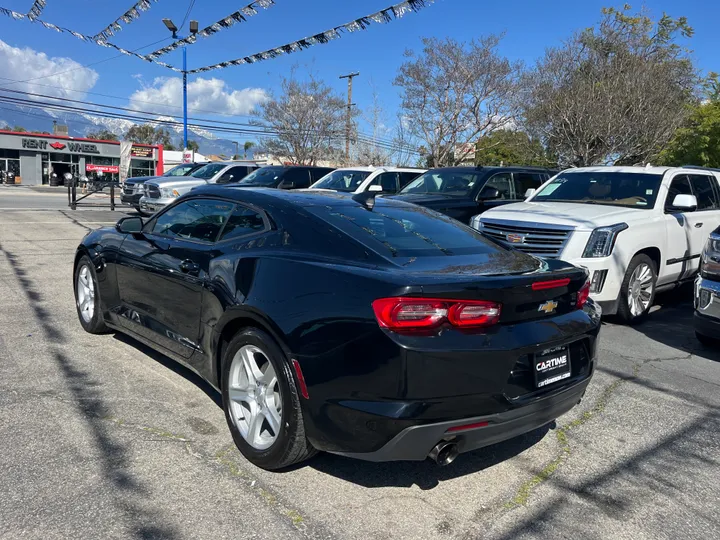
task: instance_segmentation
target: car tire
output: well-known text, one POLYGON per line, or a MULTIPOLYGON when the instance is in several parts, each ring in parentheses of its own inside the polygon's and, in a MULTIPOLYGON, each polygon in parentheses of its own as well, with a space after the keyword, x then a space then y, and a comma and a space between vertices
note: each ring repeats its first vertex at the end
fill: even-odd
POLYGON ((148 213, 143 210, 138 206, 135 206, 135 209, 140 216, 145 217, 149 217, 153 214, 149 213, 148 213))
POLYGON ((638 324, 646 318, 653 304, 656 290, 657 274, 655 263, 650 257, 644 254, 638 254, 631 260, 624 277, 621 287, 618 308, 618 316, 623 323, 630 325, 638 324))
POLYGON ((224 413, 235 444, 246 459, 255 465, 267 470, 277 470, 312 457, 316 452, 305 436, 303 417, 296 382, 286 356, 274 340, 267 334, 259 329, 249 328, 237 334, 225 348, 222 359, 222 379, 221 383, 224 413), (253 373, 252 377, 247 376, 249 371, 253 373))
POLYGON ((712 348, 720 346, 720 340, 707 336, 696 331, 695 334, 698 341, 705 347, 712 348))
POLYGON ((81 324, 85 331, 94 334, 105 333, 108 329, 103 319, 100 307, 101 306, 98 282, 94 265, 88 256, 84 255, 79 260, 74 273, 74 291, 78 316, 81 324))

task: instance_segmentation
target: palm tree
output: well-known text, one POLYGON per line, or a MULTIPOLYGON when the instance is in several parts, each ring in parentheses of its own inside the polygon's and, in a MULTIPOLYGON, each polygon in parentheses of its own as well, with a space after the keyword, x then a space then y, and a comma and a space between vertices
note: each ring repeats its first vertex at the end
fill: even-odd
POLYGON ((247 159, 247 154, 249 150, 255 146, 255 143, 254 143, 250 141, 246 141, 244 144, 244 159, 247 159))

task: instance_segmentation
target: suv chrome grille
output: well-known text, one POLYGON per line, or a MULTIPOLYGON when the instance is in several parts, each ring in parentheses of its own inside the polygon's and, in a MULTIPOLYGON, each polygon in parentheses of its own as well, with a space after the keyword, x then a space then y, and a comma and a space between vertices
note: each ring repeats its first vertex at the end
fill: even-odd
POLYGON ((135 184, 131 184, 125 183, 125 184, 123 188, 123 194, 128 195, 132 195, 134 194, 135 184))
POLYGON ((479 230, 487 236, 526 253, 545 258, 559 258, 569 239, 574 229, 573 227, 567 226, 536 224, 527 224, 520 222, 485 219, 481 217, 479 230))

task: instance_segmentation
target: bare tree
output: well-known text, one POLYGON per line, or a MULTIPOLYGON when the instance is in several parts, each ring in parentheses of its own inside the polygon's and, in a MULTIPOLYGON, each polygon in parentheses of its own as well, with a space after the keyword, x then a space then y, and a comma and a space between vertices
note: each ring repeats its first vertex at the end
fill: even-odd
POLYGON ((408 134, 420 140, 428 152, 428 160, 436 166, 458 164, 467 156, 456 154, 456 150, 467 143, 475 143, 480 137, 512 125, 515 114, 512 97, 520 67, 499 55, 496 50, 501 36, 490 35, 467 43, 458 42, 452 39, 424 38, 422 53, 406 52, 407 61, 401 66, 394 83, 402 89, 401 112, 407 120, 408 134))
POLYGON ((314 165, 320 160, 337 157, 335 147, 344 134, 347 108, 343 98, 333 93, 332 89, 323 82, 310 75, 307 80, 299 81, 292 75, 288 78, 283 78, 280 95, 275 96, 260 106, 258 114, 259 119, 252 123, 270 131, 271 135, 262 142, 265 151, 298 164, 314 165))
POLYGON ((533 136, 539 138, 563 166, 583 166, 597 164, 630 164, 648 161, 656 157, 687 117, 689 104, 693 103, 698 77, 687 52, 675 43, 679 36, 691 37, 692 31, 685 18, 673 19, 666 15, 655 22, 645 12, 629 14, 630 5, 621 10, 606 7, 599 25, 576 34, 561 47, 549 49, 533 70, 524 77, 518 97, 526 129, 533 136))
POLYGON ((388 165, 390 161, 390 156, 392 149, 385 139, 389 132, 389 130, 385 123, 385 111, 380 100, 379 94, 370 80, 370 85, 372 89, 372 99, 371 103, 366 110, 360 113, 361 117, 369 127, 371 132, 368 134, 358 134, 354 148, 354 152, 353 161, 360 165, 371 165, 375 166, 388 165))

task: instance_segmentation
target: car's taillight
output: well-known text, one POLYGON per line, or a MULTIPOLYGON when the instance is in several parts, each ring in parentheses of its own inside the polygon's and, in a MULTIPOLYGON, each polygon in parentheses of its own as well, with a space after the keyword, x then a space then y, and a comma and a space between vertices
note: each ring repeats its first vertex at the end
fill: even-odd
POLYGON ((436 299, 401 297, 376 299, 372 305, 376 317, 381 327, 396 331, 409 331, 433 328, 448 322, 454 326, 466 328, 473 327, 483 327, 497 324, 502 309, 500 303, 485 301, 436 299))
POLYGON ((577 295, 576 306, 579 310, 586 304, 589 297, 590 291, 590 282, 588 279, 578 292, 577 295))

